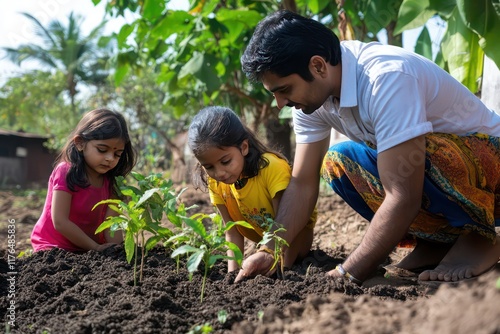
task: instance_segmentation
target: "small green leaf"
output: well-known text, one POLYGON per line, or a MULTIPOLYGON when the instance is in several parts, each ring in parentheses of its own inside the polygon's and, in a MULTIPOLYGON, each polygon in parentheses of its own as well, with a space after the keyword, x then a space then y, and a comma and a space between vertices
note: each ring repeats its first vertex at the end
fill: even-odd
POLYGON ((125 241, 125 245, 126 259, 128 263, 130 263, 133 257, 135 250, 135 241, 132 233, 126 233, 125 241))
POLYGON ((184 245, 174 250, 174 251, 171 255, 172 258, 174 258, 178 256, 178 255, 182 255, 187 253, 191 253, 199 251, 199 249, 189 245, 184 245))
POLYGON ((158 188, 154 188, 149 190, 148 190, 145 192, 144 193, 136 204, 135 206, 138 207, 140 206, 156 193, 159 189, 158 188))
POLYGON ((121 201, 116 199, 106 199, 108 200, 104 200, 97 203, 93 206, 92 210, 93 210, 98 206, 104 204, 108 204, 110 203, 117 204, 121 203, 121 201))
POLYGON ((142 12, 142 18, 147 20, 152 21, 160 17, 165 9, 165 2, 163 1, 151 0, 145 0, 143 5, 142 12))
POLYGON ((236 225, 244 227, 250 229, 254 230, 254 227, 249 223, 245 221, 237 221, 235 222, 227 222, 225 227, 223 230, 224 232, 229 230, 230 229, 234 226, 236 225))
POLYGON ((187 268, 190 273, 191 273, 195 272, 198 268, 198 267, 202 260, 205 253, 205 252, 199 249, 198 248, 197 252, 193 253, 189 258, 187 262, 187 268))
POLYGON ((417 41, 415 48, 415 52, 431 60, 433 60, 432 47, 432 40, 431 40, 429 32, 426 26, 424 26, 421 33, 418 38, 417 41))
POLYGON ((158 236, 153 236, 148 239, 145 245, 145 248, 148 250, 150 250, 160 242, 163 238, 162 236, 156 235, 158 236))
POLYGON ((405 30, 407 30, 423 26, 437 11, 429 9, 429 5, 430 5, 428 0, 404 0, 399 10, 397 23, 394 32, 395 35, 401 33, 405 30))
POLYGON ((127 40, 130 35, 134 30, 136 25, 124 24, 120 30, 116 38, 117 39, 118 47, 120 48, 124 48, 126 45, 127 40))
POLYGON ((226 256, 218 254, 214 255, 212 255, 209 257, 208 266, 210 269, 215 264, 217 260, 221 259, 226 258, 226 256))
POLYGON ((205 227, 201 221, 185 217, 184 220, 183 218, 185 224, 192 228, 194 232, 201 236, 201 237, 205 239, 207 237, 207 233, 205 227))
POLYGON ((119 86, 120 84, 128 73, 130 69, 130 65, 127 63, 122 63, 117 66, 115 74, 115 85, 119 86))

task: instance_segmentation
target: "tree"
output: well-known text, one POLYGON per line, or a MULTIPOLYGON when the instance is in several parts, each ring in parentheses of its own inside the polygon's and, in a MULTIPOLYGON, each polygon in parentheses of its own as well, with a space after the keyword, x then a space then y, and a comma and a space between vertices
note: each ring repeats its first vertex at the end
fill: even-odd
POLYGON ((184 156, 185 133, 188 125, 188 114, 175 116, 171 106, 163 103, 168 93, 167 83, 159 80, 159 73, 153 67, 142 66, 141 70, 129 72, 117 88, 111 85, 103 86, 95 92, 88 101, 93 108, 104 105, 113 104, 119 111, 124 113, 131 121, 131 127, 134 145, 142 152, 141 157, 136 167, 141 170, 147 170, 152 171, 160 167, 163 171, 171 167, 172 171, 171 179, 175 182, 185 181, 186 175, 184 156))
POLYGON ((105 61, 107 56, 101 52, 104 48, 96 43, 101 34, 105 24, 104 21, 86 36, 82 35, 81 26, 83 20, 81 16, 70 13, 67 27, 57 20, 51 21, 46 28, 31 14, 22 13, 33 23, 36 35, 42 39, 40 44, 32 43, 20 45, 16 48, 3 48, 7 53, 8 58, 18 65, 27 60, 35 60, 52 71, 57 70, 62 72, 65 76, 66 88, 71 101, 72 111, 76 113, 75 97, 78 92, 77 86, 80 81, 94 84, 100 83, 107 78, 108 73, 105 69, 105 61))
MULTIPOLYGON (((336 14, 340 5, 344 10, 344 28, 352 30, 358 39, 367 41, 376 40, 377 31, 387 26, 395 26, 399 6, 402 0, 388 1, 352 1, 335 3, 331 1, 305 0, 269 1, 264 2, 237 0, 232 1, 202 0, 191 2, 189 11, 179 11, 169 10, 163 0, 108 2, 107 10, 114 15, 122 15, 128 10, 139 13, 140 17, 132 23, 124 26, 117 35, 117 43, 119 50, 115 80, 118 85, 129 72, 141 67, 144 59, 149 59, 149 65, 158 68, 160 80, 168 85, 165 103, 175 115, 192 114, 208 104, 227 105, 233 109, 257 131, 262 123, 266 125, 268 141, 285 150, 284 154, 291 158, 290 133, 290 123, 285 109, 280 118, 271 95, 260 85, 250 84, 241 70, 240 57, 258 22, 267 14, 281 8, 297 11, 306 16, 314 16, 338 32, 337 25, 340 21, 336 14), (379 15, 383 9, 387 15, 379 15)), ((401 38, 392 34, 393 29, 388 29, 388 35, 391 41, 400 43, 401 38)), ((101 0, 94 0, 95 4, 101 0)))
MULTIPOLYGON (((165 103, 175 115, 191 114, 209 104, 227 105, 240 114, 248 123, 252 121, 254 130, 264 123, 273 142, 278 142, 275 129, 280 129, 289 143, 289 123, 280 119, 272 97, 262 86, 250 84, 241 71, 239 59, 257 23, 267 14, 281 8, 292 10, 306 16, 313 17, 328 26, 344 39, 356 39, 364 41, 376 41, 379 31, 386 30, 389 44, 402 45, 402 31, 423 25, 433 15, 439 14, 446 18, 460 17, 454 32, 449 29, 451 38, 459 37, 464 25, 477 38, 468 45, 473 51, 483 49, 494 56, 497 46, 493 38, 497 29, 497 14, 492 12, 492 1, 481 2, 480 11, 470 7, 477 5, 471 0, 345 0, 330 1, 325 0, 248 1, 242 0, 221 1, 217 0, 191 0, 189 11, 175 11, 167 8, 168 1, 160 0, 139 1, 139 0, 124 1, 108 1, 107 10, 113 15, 122 15, 128 10, 141 14, 137 20, 122 27, 117 36, 119 52, 116 70, 116 83, 120 83, 127 73, 142 66, 145 58, 148 64, 158 69, 160 81, 168 85, 165 103), (486 15, 480 13, 485 10, 486 15)), ((454 72, 452 67, 465 61, 453 57, 451 52, 443 51, 437 60, 454 75, 462 74, 461 70, 454 72)), ((416 51, 425 54, 432 48, 428 32, 425 28, 419 40, 419 47, 416 51)), ((475 82, 477 78, 472 70, 478 62, 471 61, 466 64, 465 80, 475 82)), ((457 38, 447 45, 450 50, 460 42, 457 38)), ((281 114, 286 116, 288 110, 282 110, 281 114)), ((96 4, 102 0, 92 0, 96 4)))
MULTIPOLYGON (((447 22, 447 29, 440 46, 440 51, 435 61, 473 92, 478 93, 481 88, 481 80, 483 73, 483 60, 486 55, 500 68, 500 45, 497 40, 500 33, 500 5, 497 0, 490 0, 478 2, 471 0, 430 0, 426 1, 404 0, 399 10, 398 20, 395 33, 400 33, 405 30, 423 26, 433 15, 438 15, 447 22)), ((425 27, 416 42, 426 46, 422 49, 431 50, 431 43, 427 29, 425 27)), ((420 52, 428 57, 430 52, 420 52)))
POLYGON ((61 92, 65 89, 64 84, 64 76, 61 72, 57 72, 50 74, 40 71, 33 71, 22 76, 9 78, 5 84, 0 88, 0 109, 2 112, 0 118, 0 128, 10 129, 16 131, 21 131, 53 135, 50 141, 51 148, 59 148, 62 141, 72 129, 72 126, 78 121, 77 116, 70 112, 69 108, 62 97, 61 92))

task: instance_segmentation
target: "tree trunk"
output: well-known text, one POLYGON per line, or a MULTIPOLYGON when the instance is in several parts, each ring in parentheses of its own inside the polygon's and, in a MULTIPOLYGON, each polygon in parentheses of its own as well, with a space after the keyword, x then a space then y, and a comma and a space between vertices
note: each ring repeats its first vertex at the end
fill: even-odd
POLYGON ((265 121, 266 131, 266 135, 267 143, 270 148, 280 152, 291 162, 292 161, 291 144, 291 129, 289 120, 285 119, 280 120, 278 117, 270 117, 265 121))

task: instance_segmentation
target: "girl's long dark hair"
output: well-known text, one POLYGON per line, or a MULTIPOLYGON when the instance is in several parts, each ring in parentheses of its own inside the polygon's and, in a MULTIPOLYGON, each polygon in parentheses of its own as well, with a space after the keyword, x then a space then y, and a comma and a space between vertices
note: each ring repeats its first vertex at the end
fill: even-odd
POLYGON ((67 162, 71 165, 66 178, 68 188, 72 191, 76 191, 76 187, 85 188, 90 185, 86 172, 85 162, 83 153, 79 152, 76 146, 75 139, 78 138, 84 142, 95 140, 102 140, 118 138, 122 139, 125 144, 124 150, 116 166, 104 175, 109 178, 111 192, 115 194, 116 181, 115 176, 125 176, 131 171, 135 164, 136 158, 134 150, 131 143, 126 122, 123 116, 117 112, 106 109, 96 109, 85 114, 68 138, 67 142, 56 160, 56 165, 61 162, 67 162))
MULTIPOLYGON (((271 149, 265 145, 243 124, 238 116, 229 108, 218 106, 211 106, 203 109, 194 117, 188 131, 188 145, 195 156, 200 154, 209 147, 216 147, 220 148, 229 147, 236 147, 240 149, 241 145, 244 140, 248 140, 249 150, 248 154, 244 158, 245 162, 243 172, 243 176, 249 178, 258 175, 260 169, 265 168, 270 162, 262 155, 265 153, 271 153, 288 162, 285 156, 278 152, 271 149)), ((206 189, 208 182, 208 175, 201 165, 197 162, 193 176, 193 182, 196 188, 206 189)))

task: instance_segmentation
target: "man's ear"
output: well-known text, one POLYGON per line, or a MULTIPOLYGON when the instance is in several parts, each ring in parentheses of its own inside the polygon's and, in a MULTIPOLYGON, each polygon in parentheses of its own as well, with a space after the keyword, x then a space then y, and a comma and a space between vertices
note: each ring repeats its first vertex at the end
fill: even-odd
POLYGON ((240 150, 243 156, 246 156, 248 154, 249 150, 249 146, 248 139, 246 139, 241 143, 240 148, 240 150))
POLYGON ((310 69, 312 75, 315 76, 320 75, 318 76, 325 77, 327 74, 327 64, 324 58, 318 55, 314 55, 316 56, 312 56, 309 62, 309 71, 310 69))

